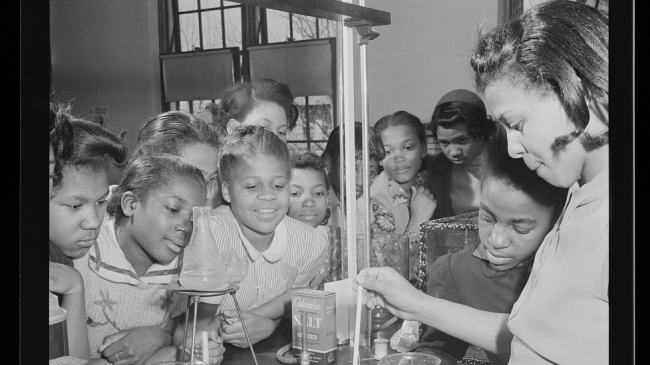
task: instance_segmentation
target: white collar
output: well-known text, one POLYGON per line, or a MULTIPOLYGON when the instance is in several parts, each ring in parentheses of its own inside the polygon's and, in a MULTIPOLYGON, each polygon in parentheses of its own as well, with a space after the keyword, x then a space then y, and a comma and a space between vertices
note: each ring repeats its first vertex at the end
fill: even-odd
POLYGON ((138 285, 145 283, 156 283, 165 284, 177 279, 180 271, 178 267, 178 257, 168 264, 164 265, 154 263, 145 274, 138 278, 134 268, 127 260, 117 240, 115 229, 115 220, 111 218, 105 218, 98 239, 88 252, 90 269, 95 272, 101 277, 110 281, 138 285))
MULTIPOLYGON (((238 222, 235 224, 238 234, 252 261, 256 261, 260 255, 270 262, 275 262, 281 259, 285 254, 288 248, 288 236, 286 224, 286 215, 276 227, 272 241, 268 249, 263 252, 258 251, 243 234, 238 222)), ((232 216, 232 211, 230 213, 232 216)))

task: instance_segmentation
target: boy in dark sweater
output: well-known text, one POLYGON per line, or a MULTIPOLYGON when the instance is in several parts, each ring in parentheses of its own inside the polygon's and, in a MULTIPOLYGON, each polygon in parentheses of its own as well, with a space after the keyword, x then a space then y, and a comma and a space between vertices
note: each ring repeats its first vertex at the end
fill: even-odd
MULTIPOLYGON (((436 260, 429 269, 427 294, 490 312, 509 313, 526 284, 537 249, 560 215, 569 190, 552 186, 526 167, 523 160, 509 158, 505 136, 498 133, 482 151, 480 180, 481 196, 479 215, 479 233, 480 241, 460 251, 445 255, 436 260)), ((426 331, 416 351, 429 352, 443 359, 442 365, 455 365, 462 359, 468 348, 469 344, 430 327, 426 331)), ((510 355, 500 356, 486 351, 491 365, 507 364, 510 355)))

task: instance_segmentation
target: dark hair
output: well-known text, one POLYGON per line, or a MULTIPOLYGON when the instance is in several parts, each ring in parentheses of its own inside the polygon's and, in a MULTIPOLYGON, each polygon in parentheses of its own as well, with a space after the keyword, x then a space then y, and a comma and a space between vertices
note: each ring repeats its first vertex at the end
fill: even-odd
POLYGON ((177 156, 171 154, 161 153, 162 154, 141 155, 137 156, 130 162, 114 192, 110 196, 106 209, 107 213, 118 222, 125 216, 121 206, 122 195, 126 192, 130 192, 134 193, 139 201, 145 201, 151 192, 164 187, 174 179, 192 179, 196 181, 205 189, 205 184, 203 176, 199 169, 185 160, 177 156))
POLYGON ((293 102, 294 98, 287 84, 281 83, 271 79, 263 79, 255 81, 243 81, 232 85, 224 90, 217 108, 211 108, 211 112, 215 114, 217 129, 223 136, 227 135, 226 125, 231 118, 241 122, 257 106, 261 103, 268 102, 275 103, 284 109, 288 120, 288 130, 290 131, 295 127, 299 114, 298 108, 293 102))
POLYGON ((136 151, 136 155, 148 153, 170 153, 178 156, 184 148, 197 144, 205 144, 218 149, 220 146, 218 133, 211 128, 208 123, 197 117, 188 113, 181 111, 169 111, 160 114, 156 117, 152 118, 142 125, 139 130, 136 151))
POLYGON ((414 129, 418 137, 426 152, 426 136, 424 126, 418 117, 405 111, 398 111, 392 114, 384 116, 377 121, 374 127, 377 132, 380 133, 389 127, 402 125, 410 127, 414 129))
POLYGON ((54 188, 59 187, 63 178, 62 171, 67 167, 77 169, 86 169, 93 171, 107 170, 111 161, 117 168, 121 168, 128 162, 128 148, 124 142, 125 130, 116 136, 98 123, 77 118, 70 115, 70 105, 60 105, 50 104, 50 124, 55 126, 50 133, 50 141, 53 145, 56 161, 53 183, 54 188))
MULTIPOLYGON (((385 158, 385 151, 381 137, 375 127, 370 126, 368 129, 368 138, 369 158, 375 159, 379 162, 385 158)), ((321 158, 339 161, 340 155, 340 126, 336 126, 332 131, 329 136, 326 146, 321 158)), ((355 154, 362 152, 362 123, 355 121, 354 124, 355 146, 355 154)))
MULTIPOLYGON (((49 133, 50 140, 54 153, 55 159, 60 158, 68 159, 72 150, 72 142, 74 134, 69 118, 70 104, 60 104, 50 103, 50 135, 49 133)), ((61 176, 57 177, 60 181, 61 176)))
POLYGON ((571 141, 583 132, 589 121, 589 111, 585 99, 587 92, 608 111, 608 77, 609 73, 608 50, 608 18, 606 14, 590 6, 573 1, 559 0, 552 0, 537 5, 524 12, 521 17, 479 36, 477 44, 470 62, 473 69, 476 88, 481 94, 493 82, 504 79, 527 90, 535 91, 541 96, 552 94, 557 95, 569 118, 578 130, 572 133, 571 141))
POLYGON ((247 125, 236 127, 232 134, 225 137, 221 149, 219 159, 219 173, 218 177, 220 186, 225 181, 230 185, 234 169, 247 160, 259 156, 265 156, 274 157, 283 163, 287 177, 291 177, 291 167, 290 154, 286 143, 272 132, 260 126, 247 125))
POLYGON ((325 181, 326 189, 330 190, 330 182, 327 177, 325 161, 320 157, 316 154, 308 151, 300 154, 291 155, 291 165, 292 169, 310 170, 318 171, 322 172, 325 181))
POLYGON ((523 159, 516 159, 509 156, 508 151, 506 133, 504 129, 500 129, 486 144, 479 158, 481 162, 480 173, 480 177, 481 189, 486 180, 493 179, 505 185, 514 190, 523 192, 540 205, 553 208, 554 215, 553 219, 557 219, 564 206, 568 193, 568 188, 560 188, 552 185, 537 175, 535 171, 530 170, 525 164, 523 159))
POLYGON ((448 128, 461 122, 467 124, 468 133, 477 140, 484 140, 490 138, 496 131, 496 123, 481 109, 469 103, 456 101, 440 104, 434 109, 429 129, 435 139, 437 139, 437 129, 439 125, 444 128, 448 128))

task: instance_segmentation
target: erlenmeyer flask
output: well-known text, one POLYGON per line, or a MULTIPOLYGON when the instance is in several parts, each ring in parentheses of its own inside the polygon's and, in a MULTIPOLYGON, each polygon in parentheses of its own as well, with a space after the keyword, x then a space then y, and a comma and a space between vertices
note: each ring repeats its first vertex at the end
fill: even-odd
POLYGON ((218 250, 209 228, 210 206, 198 206, 193 208, 193 230, 189 245, 185 249, 183 255, 183 265, 180 276, 180 283, 184 288, 203 291, 220 290, 228 287, 228 277, 225 264, 218 250))

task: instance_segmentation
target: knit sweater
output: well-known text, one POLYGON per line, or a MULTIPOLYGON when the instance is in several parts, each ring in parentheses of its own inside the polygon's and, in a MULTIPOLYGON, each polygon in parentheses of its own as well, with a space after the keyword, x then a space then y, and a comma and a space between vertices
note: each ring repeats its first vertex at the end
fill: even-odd
POLYGON ((168 265, 153 264, 143 276, 139 277, 135 274, 135 270, 125 257, 116 238, 113 219, 104 219, 97 241, 85 256, 74 261, 75 268, 81 273, 84 281, 89 342, 92 358, 100 357, 98 350, 105 337, 125 330, 143 326, 165 326, 170 318, 180 314, 183 309, 187 298, 160 287, 178 279, 177 258, 168 265))

